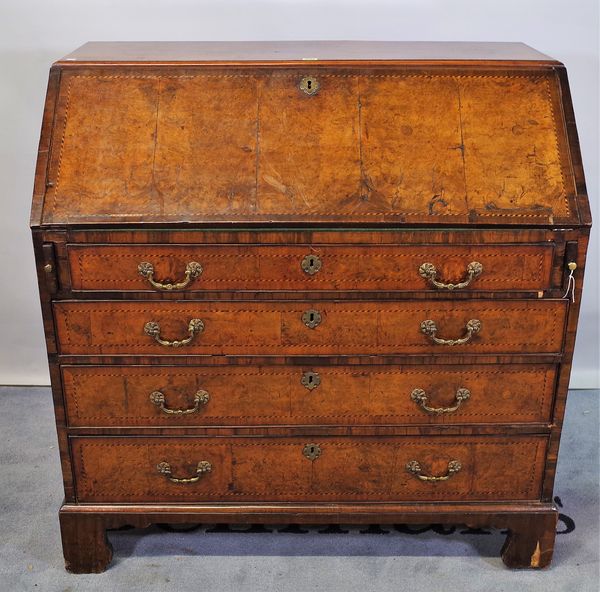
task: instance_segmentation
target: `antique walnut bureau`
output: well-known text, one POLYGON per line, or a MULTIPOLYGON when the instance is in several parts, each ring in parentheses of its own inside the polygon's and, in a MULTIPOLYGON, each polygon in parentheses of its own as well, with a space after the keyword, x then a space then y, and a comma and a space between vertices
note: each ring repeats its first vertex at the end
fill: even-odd
POLYGON ((67 569, 74 572, 101 572, 112 559, 106 529, 155 523, 453 523, 508 529, 502 559, 511 567, 544 567, 551 561, 557 516, 551 498, 575 337, 590 219, 567 76, 562 64, 521 44, 308 43, 89 43, 52 66, 44 114, 31 217, 66 497, 59 514, 67 569))

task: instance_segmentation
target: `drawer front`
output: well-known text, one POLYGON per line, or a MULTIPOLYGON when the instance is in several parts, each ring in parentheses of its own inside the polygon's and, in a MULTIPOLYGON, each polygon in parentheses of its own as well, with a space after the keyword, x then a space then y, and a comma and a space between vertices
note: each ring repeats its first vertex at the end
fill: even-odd
POLYGON ((171 438, 71 437, 78 502, 133 502, 274 501, 442 501, 531 500, 539 498, 547 439, 541 436, 489 437, 451 437, 253 438, 242 437, 171 438))
POLYGON ((539 245, 366 245, 344 246, 318 245, 285 246, 237 245, 115 245, 68 245, 68 259, 73 290, 102 291, 158 291, 295 290, 430 290, 434 291, 461 290, 499 291, 542 290, 549 288, 554 248, 552 244, 539 245))
POLYGON ((513 353, 561 353, 567 300, 465 301, 448 301, 410 302, 313 302, 309 303, 253 302, 117 302, 113 301, 59 302, 54 304, 60 354, 118 354, 179 355, 202 354, 313 355, 324 354, 513 353))
POLYGON ((434 368, 403 366, 342 366, 301 368, 290 366, 252 367, 178 367, 68 366, 61 368, 69 425, 75 427, 145 426, 312 425, 445 424, 549 422, 556 369, 552 365, 472 366, 438 366, 434 368))

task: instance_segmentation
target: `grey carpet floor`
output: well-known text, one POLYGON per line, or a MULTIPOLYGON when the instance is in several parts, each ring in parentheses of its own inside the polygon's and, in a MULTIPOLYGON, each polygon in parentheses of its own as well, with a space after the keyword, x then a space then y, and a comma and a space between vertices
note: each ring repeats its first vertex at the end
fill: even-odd
POLYGON ((470 531, 463 528, 391 527, 363 529, 343 526, 341 534, 334 528, 308 528, 302 533, 283 525, 265 533, 256 528, 240 532, 221 532, 225 529, 205 524, 189 532, 172 531, 166 526, 142 530, 120 530, 108 534, 114 548, 114 559, 109 571, 99 575, 74 575, 64 572, 56 511, 62 499, 57 447, 49 388, 33 387, 0 387, 0 592, 15 592, 26 590, 47 592, 111 591, 211 591, 303 592, 444 591, 528 592, 533 591, 597 592, 599 588, 599 391, 577 391, 570 394, 555 491, 562 514, 552 568, 541 571, 508 571, 498 556, 504 537, 499 531, 470 531))

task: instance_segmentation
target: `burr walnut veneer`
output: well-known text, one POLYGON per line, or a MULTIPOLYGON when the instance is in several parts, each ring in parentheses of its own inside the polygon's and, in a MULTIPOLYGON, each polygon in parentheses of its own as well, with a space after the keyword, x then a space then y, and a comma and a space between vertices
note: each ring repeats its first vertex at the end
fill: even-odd
POLYGON ((551 561, 557 512, 552 503, 552 489, 572 358, 588 236, 591 223, 567 78, 562 64, 521 44, 311 43, 89 43, 52 66, 43 121, 31 218, 65 489, 60 518, 66 566, 72 572, 102 572, 112 557, 105 530, 125 525, 145 526, 154 522, 309 523, 459 523, 508 529, 503 561, 510 567, 544 567, 551 561))

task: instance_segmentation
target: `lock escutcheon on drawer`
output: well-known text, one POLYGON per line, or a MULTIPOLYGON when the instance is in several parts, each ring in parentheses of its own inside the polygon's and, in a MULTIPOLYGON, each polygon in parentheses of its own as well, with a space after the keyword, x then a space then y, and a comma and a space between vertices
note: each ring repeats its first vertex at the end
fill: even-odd
POLYGON ((317 327, 321 323, 322 319, 321 313, 317 310, 313 309, 309 309, 302 314, 302 321, 308 328, 313 329, 317 327))

